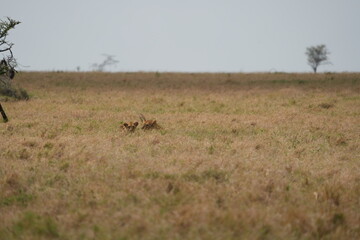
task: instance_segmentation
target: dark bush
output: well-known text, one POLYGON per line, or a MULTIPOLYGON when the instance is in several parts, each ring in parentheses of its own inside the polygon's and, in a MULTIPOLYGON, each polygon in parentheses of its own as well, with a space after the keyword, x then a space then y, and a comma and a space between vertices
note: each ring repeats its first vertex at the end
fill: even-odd
POLYGON ((14 87, 13 84, 10 83, 10 81, 1 79, 0 82, 0 96, 3 96, 12 98, 18 100, 29 100, 30 97, 26 90, 22 88, 18 87, 14 87))

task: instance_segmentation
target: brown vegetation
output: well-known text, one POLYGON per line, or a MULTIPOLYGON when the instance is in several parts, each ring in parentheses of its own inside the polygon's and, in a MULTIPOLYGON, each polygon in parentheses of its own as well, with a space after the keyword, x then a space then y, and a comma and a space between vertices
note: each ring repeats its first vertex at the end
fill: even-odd
POLYGON ((9 122, 0 124, 0 239, 247 239, 360 239, 360 74, 206 74, 154 73, 65 73, 43 72, 39 73, 19 73, 16 79, 32 96, 30 101, 7 101, 6 106, 9 122), (139 118, 137 112, 159 120, 163 128, 156 131, 136 131, 131 134, 120 134, 119 124, 139 118))

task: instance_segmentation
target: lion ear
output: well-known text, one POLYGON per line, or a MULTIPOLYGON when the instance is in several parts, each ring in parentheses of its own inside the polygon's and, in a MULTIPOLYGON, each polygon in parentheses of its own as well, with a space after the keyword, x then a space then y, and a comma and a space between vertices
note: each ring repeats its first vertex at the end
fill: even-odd
POLYGON ((138 122, 134 122, 134 125, 137 126, 138 126, 139 123, 138 122))

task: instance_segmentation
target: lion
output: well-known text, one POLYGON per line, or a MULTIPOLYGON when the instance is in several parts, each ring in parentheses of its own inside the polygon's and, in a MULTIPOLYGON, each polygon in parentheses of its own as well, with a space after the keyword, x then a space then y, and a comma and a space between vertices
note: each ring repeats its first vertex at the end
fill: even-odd
POLYGON ((122 129, 126 131, 127 132, 131 133, 134 132, 137 127, 139 123, 137 122, 126 122, 122 124, 122 129))
POLYGON ((144 130, 161 129, 161 126, 159 126, 156 120, 145 120, 147 119, 143 116, 145 115, 140 114, 139 116, 141 121, 143 125, 141 128, 144 130))

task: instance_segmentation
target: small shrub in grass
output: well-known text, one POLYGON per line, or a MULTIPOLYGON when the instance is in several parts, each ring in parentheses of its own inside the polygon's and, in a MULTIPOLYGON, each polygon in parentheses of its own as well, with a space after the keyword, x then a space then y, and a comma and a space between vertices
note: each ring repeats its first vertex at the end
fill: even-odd
POLYGON ((328 103, 323 103, 319 104, 319 107, 326 109, 328 109, 334 107, 334 104, 328 103))
POLYGON ((29 100, 30 97, 28 93, 25 89, 18 87, 14 87, 10 84, 6 84, 2 83, 0 85, 0 96, 8 97, 12 98, 16 100, 29 100))
POLYGON ((228 181, 228 173, 224 171, 212 169, 208 170, 206 170, 199 174, 194 173, 190 172, 184 174, 183 177, 186 181, 189 181, 202 183, 208 180, 215 180, 216 183, 222 183, 228 181))
POLYGON ((52 238, 57 238, 59 237, 59 233, 55 221, 51 218, 38 215, 32 212, 26 212, 23 217, 23 218, 14 224, 11 232, 17 237, 21 238, 27 236, 30 234, 39 238, 49 239, 52 238))
POLYGON ((202 173, 202 177, 206 179, 212 179, 216 181, 216 183, 220 183, 225 182, 228 180, 228 173, 224 171, 212 169, 211 170, 207 170, 202 173))
POLYGON ((17 194, 10 196, 2 198, 0 198, 0 206, 6 206, 17 205, 26 207, 34 198, 34 196, 30 194, 28 194, 22 191, 19 191, 17 194))

